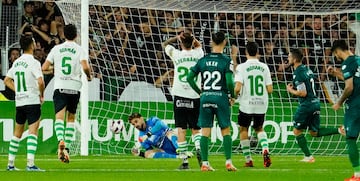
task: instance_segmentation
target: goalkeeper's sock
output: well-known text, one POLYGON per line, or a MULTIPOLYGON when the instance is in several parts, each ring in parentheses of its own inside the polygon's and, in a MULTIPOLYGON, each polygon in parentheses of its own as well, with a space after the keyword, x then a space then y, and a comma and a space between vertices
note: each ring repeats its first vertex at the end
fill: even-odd
POLYGON ((151 156, 149 157, 152 158, 177 158, 177 155, 171 154, 164 152, 156 152, 151 156))
POLYGON ((328 135, 339 134, 338 128, 323 128, 325 127, 321 128, 318 130, 317 137, 328 136, 328 135))
POLYGON ((58 141, 64 140, 64 120, 58 119, 56 119, 54 128, 55 130, 55 131, 57 138, 58 141))
POLYGON ((75 131, 75 123, 73 122, 67 122, 65 132, 65 142, 66 148, 69 148, 73 138, 75 131))
POLYGON ((301 134, 298 136, 296 136, 296 139, 299 146, 305 155, 306 157, 311 156, 310 150, 309 149, 307 145, 307 141, 304 135, 305 134, 301 134))
POLYGON ((201 133, 197 133, 194 135, 192 135, 192 141, 194 142, 195 148, 196 150, 200 150, 200 145, 201 133))
POLYGON ((257 136, 260 144, 262 148, 263 153, 265 150, 269 151, 268 145, 268 141, 266 132, 262 131, 258 133, 257 136))
POLYGON ((201 136, 200 142, 201 152, 201 157, 203 162, 206 161, 208 161, 208 137, 204 136, 201 136))
POLYGON ((251 156, 250 147, 250 140, 248 139, 244 139, 246 140, 241 140, 240 142, 242 149, 244 157, 245 155, 246 162, 248 162, 252 160, 251 156))
POLYGON ((359 171, 360 173, 359 164, 359 154, 356 141, 358 139, 354 138, 346 138, 346 143, 348 147, 348 150, 349 158, 353 168, 354 168, 355 172, 359 171))
POLYGON ((232 149, 232 140, 230 135, 227 135, 223 136, 224 154, 225 153, 226 160, 230 160, 231 159, 232 149))

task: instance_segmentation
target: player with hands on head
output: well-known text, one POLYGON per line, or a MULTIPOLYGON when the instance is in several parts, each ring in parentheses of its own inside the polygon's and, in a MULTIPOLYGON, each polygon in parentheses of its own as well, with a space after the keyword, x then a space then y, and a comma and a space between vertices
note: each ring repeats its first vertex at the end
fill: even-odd
POLYGON ((336 111, 345 103, 344 127, 346 131, 346 143, 350 161, 354 171, 354 175, 350 178, 344 180, 346 181, 360 181, 360 172, 359 153, 357 144, 357 140, 359 135, 360 129, 360 114, 358 113, 360 109, 360 57, 354 54, 350 51, 348 46, 345 40, 337 40, 333 42, 332 51, 336 58, 342 60, 342 73, 345 83, 345 87, 341 96, 337 102, 331 107, 336 111))
POLYGON ((76 112, 80 97, 80 91, 82 84, 81 76, 83 70, 87 77, 88 82, 92 80, 91 69, 88 63, 88 56, 85 51, 74 41, 77 37, 77 29, 75 25, 69 24, 64 27, 64 33, 66 40, 64 43, 54 46, 48 55, 42 67, 42 71, 47 71, 53 64, 54 70, 54 93, 53 98, 56 117, 55 126, 54 126, 56 135, 58 140, 58 157, 62 163, 69 163, 69 148, 75 132, 75 122, 76 112), (66 120, 66 128, 64 128, 64 120, 66 120))
POLYGON ((22 36, 20 39, 20 45, 25 54, 16 59, 12 66, 9 70, 4 80, 5 85, 15 92, 16 120, 14 134, 10 141, 9 148, 8 162, 7 171, 14 171, 19 170, 14 166, 15 159, 24 130, 26 120, 28 123, 28 134, 26 143, 27 145, 27 164, 26 171, 45 171, 34 165, 36 149, 37 151, 37 141, 38 129, 40 124, 41 110, 41 105, 44 100, 44 92, 45 86, 40 62, 33 57, 33 52, 36 46, 35 40, 30 36, 22 36))
POLYGON ((310 163, 315 162, 315 160, 310 151, 307 144, 307 141, 303 133, 303 130, 309 129, 310 135, 314 137, 319 137, 336 134, 344 134, 343 128, 330 128, 320 127, 320 103, 319 99, 316 95, 315 84, 315 78, 313 72, 306 66, 302 64, 303 56, 301 50, 297 49, 292 49, 288 56, 289 62, 294 68, 293 79, 293 83, 287 84, 287 91, 291 94, 297 97, 299 101, 299 105, 296 111, 293 119, 294 127, 293 132, 297 141, 297 143, 303 152, 305 156, 301 161, 310 163))
MULTIPOLYGON (((201 44, 192 34, 183 32, 175 37, 169 39, 162 44, 166 54, 172 59, 174 66, 174 79, 172 89, 172 95, 174 95, 174 109, 175 127, 177 128, 178 136, 178 153, 181 155, 185 154, 188 150, 188 146, 186 138, 186 132, 188 128, 191 129, 193 142, 195 146, 197 158, 200 166, 201 166, 200 143, 201 134, 199 130, 201 128, 197 125, 199 113, 200 96, 191 88, 186 79, 186 77, 191 67, 195 65, 198 60, 204 56, 201 44), (180 43, 181 50, 176 49, 171 43, 175 43, 178 39, 180 43)), ((189 169, 189 165, 187 157, 183 156, 184 160, 178 169, 189 169)), ((196 83, 199 87, 201 85, 200 78, 198 78, 196 83)))

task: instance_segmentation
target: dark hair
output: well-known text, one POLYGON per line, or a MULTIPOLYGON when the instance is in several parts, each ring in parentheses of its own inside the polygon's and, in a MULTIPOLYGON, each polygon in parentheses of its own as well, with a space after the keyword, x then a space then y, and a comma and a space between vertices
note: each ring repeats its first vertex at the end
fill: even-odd
POLYGON ((303 56, 303 54, 301 50, 299 49, 291 49, 290 52, 295 59, 295 62, 302 62, 303 56))
POLYGON ((183 38, 182 36, 181 41, 185 48, 191 48, 193 43, 193 36, 189 33, 183 33, 183 38))
POLYGON ((67 24, 69 25, 65 25, 64 30, 64 34, 66 39, 70 40, 74 40, 76 38, 77 34, 77 30, 76 26, 72 24, 67 24))
POLYGON ((349 48, 345 40, 335 40, 333 43, 333 45, 331 49, 332 53, 333 52, 337 49, 339 49, 343 51, 349 50, 349 48))
POLYGON ((220 32, 214 33, 212 35, 212 41, 217 45, 221 44, 225 39, 225 34, 223 32, 219 31, 220 32))
POLYGON ((132 119, 133 121, 133 119, 142 117, 140 113, 133 113, 128 117, 128 121, 131 122, 132 119))
POLYGON ((248 52, 249 56, 256 56, 256 55, 258 52, 258 47, 259 47, 257 43, 255 42, 248 42, 246 46, 246 51, 248 52))
POLYGON ((20 41, 20 46, 23 51, 26 51, 30 49, 31 45, 33 45, 34 41, 33 37, 29 35, 24 35, 26 36, 21 36, 20 41))

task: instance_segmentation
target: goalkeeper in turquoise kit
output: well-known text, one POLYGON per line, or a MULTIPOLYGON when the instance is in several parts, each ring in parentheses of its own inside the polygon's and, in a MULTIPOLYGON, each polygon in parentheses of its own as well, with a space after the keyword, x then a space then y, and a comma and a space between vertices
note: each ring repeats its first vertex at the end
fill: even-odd
MULTIPOLYGON (((128 120, 135 128, 139 130, 139 141, 141 148, 146 151, 140 151, 140 147, 136 146, 132 149, 132 153, 146 158, 181 158, 177 153, 178 145, 177 141, 177 137, 173 130, 166 125, 163 121, 156 117, 151 117, 146 120, 138 113, 134 113, 129 116, 128 120)), ((191 156, 190 152, 185 156, 191 156)))

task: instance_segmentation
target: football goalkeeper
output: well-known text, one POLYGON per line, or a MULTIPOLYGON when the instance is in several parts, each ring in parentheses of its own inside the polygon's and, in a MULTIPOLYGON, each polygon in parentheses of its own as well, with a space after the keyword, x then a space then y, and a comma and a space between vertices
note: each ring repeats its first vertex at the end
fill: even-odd
MULTIPOLYGON (((139 141, 140 145, 133 148, 132 150, 132 154, 141 156, 145 158, 180 158, 176 151, 178 147, 177 137, 173 130, 166 125, 163 121, 156 117, 151 117, 146 120, 138 113, 133 113, 129 116, 128 120, 135 128, 139 130, 139 141), (142 147, 146 151, 140 151, 142 147)), ((191 152, 187 152, 186 157, 192 157, 191 152)))

